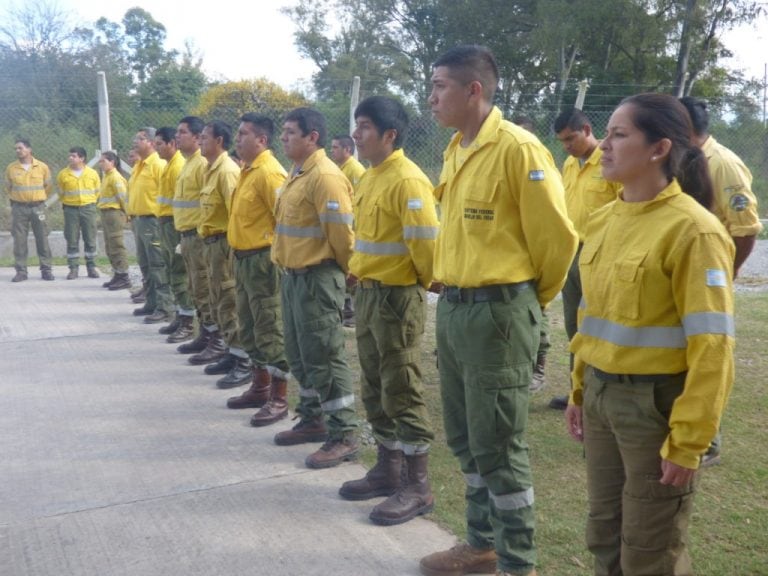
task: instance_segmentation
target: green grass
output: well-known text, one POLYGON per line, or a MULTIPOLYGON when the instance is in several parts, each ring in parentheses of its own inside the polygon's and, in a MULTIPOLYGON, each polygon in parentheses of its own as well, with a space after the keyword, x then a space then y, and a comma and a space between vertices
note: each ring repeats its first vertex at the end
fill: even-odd
MULTIPOLYGON (((721 465, 703 470, 690 533, 691 551, 697 576, 719 576, 723 574, 755 576, 768 574, 768 444, 768 393, 765 389, 765 375, 768 369, 765 350, 768 343, 768 292, 738 294, 736 298, 737 318, 736 381, 722 425, 724 441, 721 465)), ((541 574, 575 576, 591 574, 592 560, 584 545, 584 528, 587 511, 585 473, 581 446, 567 436, 562 413, 546 407, 552 395, 567 393, 568 356, 560 302, 555 302, 550 309, 552 347, 547 362, 547 388, 531 398, 528 439, 536 493, 537 541, 541 574)), ((436 433, 430 459, 430 476, 436 502, 431 518, 459 538, 464 537, 464 482, 456 461, 446 447, 441 418, 438 377, 434 355, 434 309, 430 309, 430 322, 422 349, 422 368, 425 374, 426 396, 436 433)), ((347 330, 347 347, 351 367, 358 369, 353 331, 347 330)), ((375 460, 374 448, 364 449, 363 462, 370 466, 375 460)))

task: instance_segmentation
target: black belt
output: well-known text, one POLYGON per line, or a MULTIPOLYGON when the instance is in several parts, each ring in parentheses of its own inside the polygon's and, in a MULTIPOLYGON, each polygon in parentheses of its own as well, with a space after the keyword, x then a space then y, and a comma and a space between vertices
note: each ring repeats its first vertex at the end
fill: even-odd
POLYGON ((385 284, 377 280, 368 279, 358 280, 357 285, 364 289, 368 289, 387 288, 385 289, 394 288, 405 288, 409 286, 397 285, 391 285, 385 284))
POLYGON ((337 265, 336 261, 332 259, 326 259, 315 265, 312 265, 301 268, 285 268, 284 272, 289 275, 304 275, 316 269, 327 267, 331 265, 337 265))
POLYGON ((534 287, 534 282, 530 280, 516 283, 492 285, 474 288, 463 288, 452 286, 444 286, 440 296, 451 303, 475 303, 504 301, 513 298, 526 289, 534 287))
POLYGON ((204 237, 203 240, 204 243, 209 245, 217 242, 221 239, 225 238, 227 234, 223 233, 219 233, 206 237, 204 237))
POLYGON ((254 255, 270 251, 272 246, 266 246, 264 247, 247 250, 236 250, 238 249, 233 250, 234 256, 239 260, 254 255))
POLYGON ((23 202, 19 201, 11 200, 11 204, 16 204, 26 206, 36 207, 42 205, 45 201, 23 202))
POLYGON ((133 217, 141 219, 147 219, 152 218, 154 219, 158 218, 154 215, 138 215, 133 217))
POLYGON ((162 216, 158 217, 160 222, 172 222, 174 217, 172 216, 162 216))
POLYGON ((619 374, 607 373, 593 367, 594 375, 600 380, 604 382, 615 383, 650 383, 667 381, 684 373, 676 374, 619 374))
POLYGON ((185 237, 186 238, 190 237, 197 236, 197 230, 198 229, 194 228, 192 229, 181 231, 179 232, 181 237, 185 237))

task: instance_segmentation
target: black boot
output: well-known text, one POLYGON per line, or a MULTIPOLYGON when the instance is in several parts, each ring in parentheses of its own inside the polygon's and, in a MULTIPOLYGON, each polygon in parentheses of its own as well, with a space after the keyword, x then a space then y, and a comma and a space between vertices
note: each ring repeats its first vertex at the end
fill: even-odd
POLYGON ((210 339, 211 332, 207 330, 202 326, 200 326, 198 336, 190 342, 187 342, 177 347, 177 351, 182 354, 194 354, 199 353, 205 350, 210 339))
POLYGON ((236 357, 236 361, 233 367, 224 377, 218 380, 216 384, 219 389, 227 389, 248 384, 252 379, 252 364, 249 358, 236 357))
POLYGON ((173 334, 178 328, 180 324, 180 317, 178 313, 176 313, 172 321, 168 324, 162 327, 157 332, 161 334, 168 335, 173 334))
POLYGON ((188 362, 193 365, 199 365, 210 364, 227 355, 227 347, 219 331, 217 330, 209 333, 209 339, 206 348, 201 352, 190 357, 189 356, 188 362))

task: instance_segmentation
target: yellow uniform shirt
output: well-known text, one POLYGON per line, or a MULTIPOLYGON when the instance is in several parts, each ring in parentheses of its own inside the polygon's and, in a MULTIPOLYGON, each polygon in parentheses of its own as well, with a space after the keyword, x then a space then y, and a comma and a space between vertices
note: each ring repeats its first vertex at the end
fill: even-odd
POLYGON ((674 181, 652 201, 628 203, 620 200, 595 213, 590 220, 579 266, 583 293, 579 330, 571 342, 571 350, 575 355, 572 400, 577 405, 582 403, 583 371, 587 364, 611 374, 674 374, 687 371, 685 389, 675 402, 670 419, 671 432, 661 451, 661 456, 686 468, 697 469, 699 456, 705 451, 718 429, 720 417, 734 378, 734 329, 732 285, 734 249, 733 242, 715 216, 702 207, 674 181))
POLYGON ((622 185, 608 181, 603 177, 600 162, 602 151, 597 146, 588 159, 581 166, 578 158, 569 155, 564 164, 562 176, 565 193, 567 212, 582 243, 585 238, 586 227, 589 215, 609 202, 616 200, 622 185))
POLYGON ((227 237, 231 248, 239 250, 251 250, 272 245, 276 222, 274 213, 278 191, 284 184, 288 174, 275 158, 271 150, 265 150, 248 166, 242 168, 236 189, 233 195, 227 237))
POLYGON ((324 150, 320 149, 313 153, 298 171, 294 171, 278 196, 276 211, 277 226, 272 251, 272 258, 275 263, 285 268, 300 268, 319 264, 322 260, 334 259, 346 274, 354 240, 352 228, 353 219, 351 203, 352 185, 336 165, 326 155, 324 150))
POLYGON ((158 216, 173 216, 173 203, 177 180, 186 161, 180 151, 176 151, 172 158, 168 161, 162 173, 161 186, 157 197, 158 207, 158 216))
POLYGON ((417 284, 428 287, 432 280, 434 247, 439 228, 432 192, 433 187, 430 181, 420 168, 405 156, 402 150, 396 150, 380 164, 367 170, 355 192, 354 211, 355 233, 355 248, 349 264, 350 272, 359 278, 377 280, 386 285, 407 286, 417 284))
POLYGON ((127 182, 117 169, 114 168, 106 173, 101 183, 101 187, 98 202, 99 209, 117 209, 125 211, 127 203, 127 182))
POLYGON ((50 193, 52 185, 49 167, 45 163, 33 158, 29 169, 25 169, 20 162, 16 161, 11 163, 5 170, 5 190, 9 200, 23 203, 44 202, 50 193))
POLYGON ((200 204, 200 194, 208 164, 207 160, 198 149, 193 155, 188 158, 182 168, 177 180, 173 203, 174 226, 179 231, 189 231, 198 227, 202 218, 202 212, 200 204))
POLYGON ((441 204, 441 232, 438 236, 435 257, 435 279, 445 284, 465 288, 536 280, 539 303, 544 307, 557 295, 563 284, 577 246, 577 236, 567 215, 561 178, 550 153, 533 134, 503 119, 500 110, 494 107, 484 122, 477 136, 467 149, 460 149, 461 133, 456 134, 446 149, 443 168, 435 196, 441 204))
POLYGON ((354 190, 357 190, 359 182, 366 170, 364 166, 353 156, 350 156, 340 167, 341 171, 345 175, 352 185, 354 190))
POLYGON ((715 198, 713 211, 723 223, 731 236, 736 237, 752 236, 758 234, 762 229, 757 210, 757 200, 751 189, 752 179, 751 173, 738 156, 709 136, 702 148, 708 162, 710 175, 713 183, 715 198))
POLYGON ((160 158, 157 152, 153 152, 146 159, 138 161, 134 166, 128 182, 128 216, 158 216, 158 209, 157 198, 161 185, 162 175, 166 162, 160 158))
POLYGON ((201 220, 197 231, 203 238, 218 234, 226 234, 231 204, 232 193, 236 186, 239 178, 240 168, 232 159, 227 152, 222 152, 218 158, 209 166, 205 173, 203 184, 200 192, 201 220))
POLYGON ((76 207, 90 205, 97 202, 101 184, 98 173, 93 169, 88 166, 84 166, 79 176, 68 167, 60 171, 57 176, 57 183, 59 190, 59 197, 62 205, 76 207))

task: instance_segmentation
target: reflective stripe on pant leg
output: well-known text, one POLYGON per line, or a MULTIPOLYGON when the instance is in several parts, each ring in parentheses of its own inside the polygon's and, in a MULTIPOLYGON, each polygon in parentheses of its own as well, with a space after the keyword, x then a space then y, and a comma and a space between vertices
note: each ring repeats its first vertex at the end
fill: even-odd
POLYGON ((203 241, 198 235, 182 236, 181 241, 182 256, 185 261, 190 293, 194 306, 199 314, 200 322, 203 326, 209 326, 215 323, 211 310, 208 275, 203 241))
POLYGON ((85 261, 87 265, 91 267, 95 267, 95 261, 98 251, 97 228, 97 207, 96 202, 79 208, 80 227, 83 240, 85 261))
POLYGON ((237 323, 235 297, 235 280, 232 274, 232 264, 229 246, 225 238, 220 238, 217 242, 210 244, 204 244, 208 267, 209 286, 211 297, 211 304, 215 320, 227 345, 231 347, 240 348, 240 344, 237 323))
POLYGON ((78 207, 65 205, 63 206, 64 224, 64 235, 66 243, 66 249, 67 263, 70 268, 77 267, 79 264, 80 215, 78 207))

